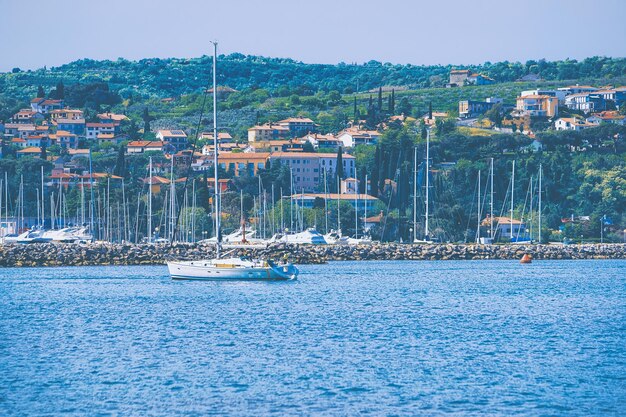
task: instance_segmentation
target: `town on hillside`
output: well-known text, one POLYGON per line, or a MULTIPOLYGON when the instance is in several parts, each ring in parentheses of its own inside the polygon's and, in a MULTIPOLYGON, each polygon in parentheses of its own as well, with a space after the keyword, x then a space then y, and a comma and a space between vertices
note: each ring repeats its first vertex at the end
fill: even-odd
MULTIPOLYGON (((533 226, 533 202, 537 195, 538 153, 557 150, 555 137, 562 138, 571 154, 591 151, 624 154, 626 86, 571 85, 519 90, 514 103, 498 97, 458 101, 458 115, 431 106, 416 118, 398 111, 395 89, 379 88, 377 100, 370 95, 364 114, 355 97, 353 115, 339 131, 323 131, 316 119, 299 114, 250 126, 245 137, 220 127, 217 139, 205 126, 197 131, 174 123, 163 128, 150 128, 151 115, 147 109, 141 121, 108 109, 87 115, 87 108, 68 108, 58 87, 53 98, 41 91, 26 107, 0 123, 2 188, 6 195, 0 203, 0 213, 5 217, 0 234, 17 233, 40 223, 56 228, 71 223, 86 223, 86 217, 98 216, 98 235, 105 239, 138 241, 153 233, 145 223, 145 187, 161 199, 154 209, 164 238, 174 238, 176 226, 171 223, 176 208, 203 209, 202 216, 209 219, 215 186, 211 181, 215 153, 222 179, 219 188, 230 211, 226 224, 234 231, 245 219, 267 235, 283 229, 340 228, 353 235, 373 235, 378 239, 406 241, 424 233, 424 215, 442 220, 430 233, 441 241, 471 241, 484 236, 503 242, 514 234, 530 240, 533 226), (495 212, 473 204, 476 193, 486 190, 485 178, 496 175, 497 204, 511 204, 510 213, 495 212), (472 143, 495 149, 496 168, 485 166, 485 153, 467 153, 472 143), (507 184, 512 160, 521 161, 527 171, 507 184), (458 165, 475 158, 477 165, 462 175, 458 165), (189 183, 201 191, 200 200, 186 194, 189 183), (427 159, 425 138, 431 139, 433 152, 427 159), (99 207, 112 199, 120 198, 117 206, 99 207), (446 210, 430 207, 438 200, 446 210), (478 220, 476 231, 470 224, 472 216, 478 220), (430 202, 423 197, 432 186, 430 202), (445 182, 456 181, 456 192, 445 182), (276 206, 287 199, 288 209, 276 206), (431 185, 425 187, 425 179, 432 179, 431 185), (464 175, 463 183, 453 178, 464 175), (459 135, 470 139, 459 142, 459 135), (280 221, 273 210, 280 210, 280 221)), ((547 205, 549 228, 544 235, 556 240, 596 238, 600 230, 619 239, 623 207, 602 207, 602 226, 594 226, 600 211, 571 213, 553 203, 547 205)), ((488 76, 461 69, 453 69, 445 88, 469 88, 496 82, 488 76)), ((211 220, 203 219, 183 239, 194 241, 211 235, 211 220)), ((558 194, 557 169, 548 167, 547 184, 558 194)), ((218 88, 218 100, 223 100, 235 91, 225 86, 218 88)))

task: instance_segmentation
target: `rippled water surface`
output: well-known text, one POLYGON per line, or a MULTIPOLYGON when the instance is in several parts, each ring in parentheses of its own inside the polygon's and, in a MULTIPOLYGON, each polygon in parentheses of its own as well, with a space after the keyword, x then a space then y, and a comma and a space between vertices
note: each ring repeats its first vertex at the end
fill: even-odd
POLYGON ((546 261, 524 266, 508 261, 439 262, 348 262, 302 267, 299 281, 286 283, 219 283, 170 281, 165 267, 115 267, 0 269, 0 415, 7 415, 232 415, 394 415, 471 414, 512 415, 626 415, 626 261, 546 261))

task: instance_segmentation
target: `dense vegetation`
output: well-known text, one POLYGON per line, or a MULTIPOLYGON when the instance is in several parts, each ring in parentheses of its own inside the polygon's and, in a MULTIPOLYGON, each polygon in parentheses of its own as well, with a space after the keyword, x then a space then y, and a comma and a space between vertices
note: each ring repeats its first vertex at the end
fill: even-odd
MULTIPOLYGON (((238 90, 219 99, 219 124, 240 140, 246 140, 246 129, 253 124, 295 115, 311 117, 320 125, 321 132, 337 132, 356 116, 373 126, 393 114, 420 116, 432 109, 455 113, 459 100, 497 96, 512 104, 521 90, 536 87, 555 87, 573 83, 626 84, 626 59, 594 57, 579 62, 571 60, 552 62, 541 61, 488 63, 467 67, 496 79, 498 84, 444 89, 451 66, 422 66, 385 64, 373 61, 365 64, 313 65, 294 61, 233 54, 219 58, 218 82, 238 90), (514 81, 529 73, 539 74, 544 81, 522 83, 514 81)), ((600 233, 600 217, 607 216, 612 222, 606 233, 615 241, 626 223, 626 153, 623 127, 603 126, 581 132, 542 132, 537 135, 543 149, 534 147, 530 138, 520 134, 492 134, 455 127, 453 122, 443 121, 434 128, 430 154, 436 170, 432 175, 431 213, 433 234, 444 240, 473 240, 476 215, 477 170, 483 172, 481 189, 485 190, 490 158, 494 158, 496 214, 500 214, 507 199, 512 160, 517 163, 515 215, 521 217, 531 176, 535 182, 540 163, 544 170, 544 238, 597 238, 600 233), (562 217, 589 215, 590 221, 570 224, 551 237, 546 229, 559 230, 562 217)), ((182 128, 193 134, 205 96, 203 92, 210 77, 210 56, 193 59, 147 59, 136 62, 81 60, 56 68, 0 74, 0 120, 5 120, 36 95, 65 99, 67 105, 84 109, 88 121, 95 120, 96 112, 108 110, 127 114, 132 119, 121 127, 133 139, 153 137, 149 129, 182 128)), ((359 178, 371 180, 371 192, 382 200, 372 214, 382 210, 390 215, 374 235, 388 240, 409 239, 412 226, 422 233, 425 138, 424 125, 391 123, 377 146, 362 146, 355 149, 359 178), (418 152, 418 225, 412 225, 413 162, 414 146, 418 152)), ((145 228, 145 215, 147 187, 139 180, 146 176, 147 155, 127 156, 113 145, 93 149, 93 171, 110 172, 124 177, 124 190, 120 182, 100 183, 95 194, 98 210, 106 200, 126 207, 129 218, 140 218, 139 224, 121 225, 141 237, 145 228)), ((52 163, 26 158, 16 160, 14 150, 6 147, 0 165, 0 175, 9 174, 9 194, 17 197, 20 178, 24 176, 25 213, 35 216, 41 164, 49 174, 52 163)), ((244 190, 243 205, 246 216, 255 217, 260 210, 258 177, 233 179, 235 192, 224 194, 225 226, 232 229, 239 225, 240 190, 244 190)), ((274 188, 274 202, 289 189, 289 170, 277 164, 260 173, 261 185, 271 208, 270 190, 274 188)), ((210 231, 207 181, 202 176, 195 180, 199 203, 195 213, 182 216, 196 218, 196 238, 210 231)), ((295 215, 300 225, 325 225, 326 212, 329 216, 329 228, 337 225, 336 208, 319 205, 295 215)), ((165 225, 166 207, 165 189, 154 201, 155 223, 165 225)), ((77 213, 81 196, 75 188, 66 195, 66 211, 71 217, 77 213)), ((354 212, 345 202, 341 210, 343 230, 354 230, 354 212)), ((294 216, 287 203, 280 214, 278 205, 270 217, 276 221, 294 216)), ((207 128, 212 123, 209 100, 200 128, 207 128)), ((167 163, 160 155, 153 155, 155 163, 167 163)), ((331 191, 337 186, 334 178, 327 179, 331 191)), ((185 200, 179 185, 179 204, 185 200)), ((48 189, 46 199, 52 198, 53 189, 48 189)))

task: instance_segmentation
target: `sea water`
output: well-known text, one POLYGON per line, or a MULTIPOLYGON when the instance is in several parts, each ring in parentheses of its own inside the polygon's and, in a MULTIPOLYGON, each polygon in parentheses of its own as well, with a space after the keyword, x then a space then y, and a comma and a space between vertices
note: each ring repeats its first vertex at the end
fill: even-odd
POLYGON ((171 281, 165 266, 133 267, 12 268, 0 270, 0 416, 66 416, 281 415, 421 415, 446 414, 469 415, 626 415, 626 261, 536 261, 529 266, 510 261, 378 262, 369 261, 303 266, 297 282, 256 283, 171 281))

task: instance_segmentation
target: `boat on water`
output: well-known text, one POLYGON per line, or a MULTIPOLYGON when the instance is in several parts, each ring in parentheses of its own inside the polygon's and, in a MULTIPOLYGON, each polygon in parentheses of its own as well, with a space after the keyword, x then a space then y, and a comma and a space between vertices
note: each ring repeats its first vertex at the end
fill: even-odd
POLYGON ((278 264, 270 260, 265 260, 253 259, 245 257, 231 257, 233 258, 211 259, 209 260, 168 262, 168 269, 172 279, 181 280, 209 280, 218 281, 227 280, 250 281, 269 281, 292 280, 296 279, 298 275, 298 270, 292 263, 278 264))
POLYGON ((39 229, 35 227, 20 234, 13 234, 5 236, 3 240, 3 244, 9 244, 13 243, 20 244, 49 243, 53 239, 45 236, 45 230, 39 229))
MULTIPOLYGON (((194 261, 167 261, 168 270, 173 280, 220 281, 282 281, 293 280, 297 278, 299 271, 293 264, 287 262, 283 263, 276 263, 269 259, 253 259, 246 257, 240 257, 220 258, 221 249, 220 234, 220 197, 218 177, 218 170, 214 169, 215 203, 216 258, 194 261)), ((217 91, 216 76, 217 42, 213 42, 214 47, 213 64, 213 113, 214 167, 218 167, 218 148, 217 113, 217 91)), ((246 237, 246 232, 242 230, 242 235, 246 237)))
POLYGON ((325 237, 314 228, 309 228, 304 231, 297 233, 277 233, 271 238, 269 242, 272 243, 276 242, 279 243, 308 244, 313 245, 324 245, 328 243, 325 239, 325 237))
POLYGON ((365 236, 361 238, 355 238, 347 236, 343 236, 340 229, 339 231, 331 230, 330 232, 324 235, 324 238, 328 244, 347 245, 354 245, 352 246, 361 245, 367 245, 372 244, 372 240, 370 236, 365 236))

